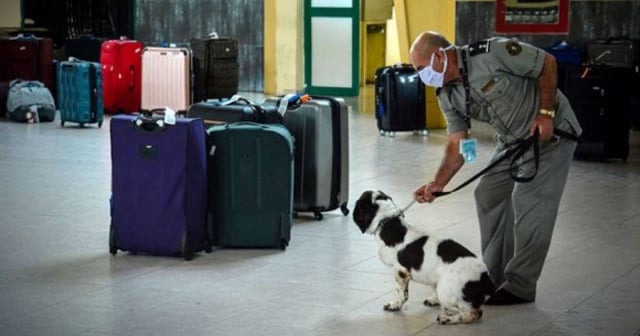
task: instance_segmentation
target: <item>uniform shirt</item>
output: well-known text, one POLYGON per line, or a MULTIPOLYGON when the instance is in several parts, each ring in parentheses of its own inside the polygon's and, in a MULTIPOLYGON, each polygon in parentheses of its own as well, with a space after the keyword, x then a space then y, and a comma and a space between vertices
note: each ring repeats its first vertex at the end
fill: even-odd
MULTIPOLYGON (((539 95, 537 79, 541 72, 545 56, 545 51, 512 38, 495 37, 468 45, 456 48, 459 65, 462 73, 463 59, 460 51, 465 50, 470 94, 469 116, 473 119, 489 123, 496 132, 498 141, 506 144, 528 137, 531 123, 539 110, 539 95)), ((446 118, 449 134, 467 130, 465 95, 465 90, 462 81, 443 86, 438 95, 438 103, 446 118)), ((554 120, 555 127, 576 135, 581 134, 581 129, 566 97, 557 89, 556 98, 556 116, 554 120)))

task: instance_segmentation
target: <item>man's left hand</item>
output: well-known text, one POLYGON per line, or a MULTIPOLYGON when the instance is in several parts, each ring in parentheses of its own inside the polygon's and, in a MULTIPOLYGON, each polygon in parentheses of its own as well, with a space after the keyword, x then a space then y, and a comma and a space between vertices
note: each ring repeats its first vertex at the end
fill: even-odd
POLYGON ((530 129, 530 133, 532 136, 537 128, 539 131, 540 140, 543 141, 549 140, 553 136, 554 128, 554 124, 553 119, 549 116, 541 114, 537 114, 532 123, 530 129))

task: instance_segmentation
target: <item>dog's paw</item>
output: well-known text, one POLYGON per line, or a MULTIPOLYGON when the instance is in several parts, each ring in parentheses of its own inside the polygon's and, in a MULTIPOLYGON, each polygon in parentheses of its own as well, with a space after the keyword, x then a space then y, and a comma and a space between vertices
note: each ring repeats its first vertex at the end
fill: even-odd
POLYGON ((443 325, 456 324, 460 323, 461 321, 460 315, 451 315, 444 313, 442 313, 438 315, 437 320, 438 323, 443 325))
POLYGON ((422 303, 426 306, 431 307, 436 307, 440 305, 439 300, 427 299, 422 303))
POLYGON ((402 307, 402 304, 399 302, 391 302, 383 306, 384 311, 391 311, 393 312, 400 311, 402 307))

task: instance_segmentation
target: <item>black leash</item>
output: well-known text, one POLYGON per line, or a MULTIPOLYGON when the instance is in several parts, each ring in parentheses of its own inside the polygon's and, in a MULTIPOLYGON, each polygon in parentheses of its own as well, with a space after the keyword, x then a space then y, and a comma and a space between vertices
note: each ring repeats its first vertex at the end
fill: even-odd
MULTIPOLYGON (((455 192, 465 187, 496 166, 501 162, 512 156, 511 162, 509 168, 510 176, 514 181, 524 183, 528 182, 534 179, 537 174, 539 163, 539 132, 537 128, 533 135, 524 140, 518 141, 516 145, 507 150, 502 156, 477 173, 466 181, 450 191, 433 192, 432 195, 435 197, 445 196, 455 192), (520 177, 515 172, 517 167, 514 167, 516 161, 526 153, 533 146, 535 165, 535 170, 530 176, 520 177)), ((558 129, 554 129, 554 135, 562 138, 566 138, 580 143, 580 138, 573 134, 558 129)))

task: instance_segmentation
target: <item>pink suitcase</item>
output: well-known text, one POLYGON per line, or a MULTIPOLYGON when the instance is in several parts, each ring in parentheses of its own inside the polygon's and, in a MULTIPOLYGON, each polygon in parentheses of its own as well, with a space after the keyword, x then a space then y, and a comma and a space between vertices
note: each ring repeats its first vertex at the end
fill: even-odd
POLYGON ((144 111, 168 107, 177 112, 185 113, 191 103, 191 61, 192 57, 190 49, 184 48, 170 48, 148 47, 144 49, 142 56, 142 103, 141 109, 144 111))
POLYGON ((143 43, 122 37, 120 40, 111 40, 103 42, 101 47, 100 62, 102 66, 103 86, 103 103, 105 112, 114 114, 123 112, 128 113, 138 112, 140 108, 141 92, 141 55, 143 47, 143 43))

